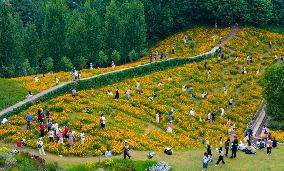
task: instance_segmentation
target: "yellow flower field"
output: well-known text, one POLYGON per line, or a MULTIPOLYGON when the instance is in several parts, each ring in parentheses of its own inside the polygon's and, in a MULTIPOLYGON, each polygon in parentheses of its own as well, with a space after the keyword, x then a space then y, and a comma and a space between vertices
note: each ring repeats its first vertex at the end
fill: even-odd
MULTIPOLYGON (((172 50, 170 49, 175 46, 176 52, 174 55, 167 53, 169 58, 176 57, 188 57, 198 55, 204 53, 208 51, 219 43, 220 35, 224 38, 229 34, 230 30, 229 28, 219 29, 211 29, 203 27, 198 28, 190 29, 185 32, 185 33, 181 33, 170 36, 164 40, 158 43, 151 51, 154 52, 157 50, 160 52, 172 50), (190 48, 189 44, 183 45, 183 37, 186 33, 188 36, 192 36, 193 41, 197 46, 194 48, 190 48), (182 45, 179 47, 183 50, 178 50, 177 44, 182 42, 182 45), (216 42, 213 42, 212 36, 216 35, 216 42)), ((31 91, 37 93, 55 86, 55 77, 58 77, 61 83, 72 80, 72 78, 69 72, 60 72, 52 74, 45 74, 45 78, 40 73, 38 76, 40 81, 35 83, 34 77, 35 75, 14 78, 10 79, 21 82, 26 89, 31 91)), ((143 64, 149 63, 149 57, 144 57, 137 61, 127 64, 118 66, 114 68, 110 67, 105 68, 89 69, 85 69, 81 70, 81 77, 85 78, 107 72, 135 66, 143 64)))
MULTIPOLYGON (((199 142, 200 137, 209 138, 210 142, 214 147, 218 147, 220 135, 225 140, 228 136, 227 115, 231 116, 232 124, 236 124, 237 130, 236 134, 242 139, 243 133, 251 117, 257 109, 262 99, 262 88, 256 83, 263 73, 265 68, 272 64, 275 54, 280 55, 284 49, 284 45, 279 42, 284 36, 259 29, 251 28, 242 28, 238 34, 230 41, 227 48, 223 48, 226 57, 218 65, 216 57, 206 61, 211 71, 210 78, 203 66, 205 61, 193 63, 144 76, 127 80, 116 84, 97 89, 79 91, 77 97, 73 98, 68 94, 53 99, 47 102, 35 105, 17 115, 9 117, 11 124, 0 126, 0 138, 8 142, 16 142, 25 137, 28 141, 27 145, 36 148, 36 140, 39 135, 39 125, 37 121, 32 122, 33 132, 23 131, 25 123, 24 115, 30 113, 37 117, 36 113, 39 108, 46 108, 51 111, 51 122, 58 122, 61 128, 65 125, 75 130, 78 136, 83 131, 86 135, 86 140, 84 144, 78 142, 70 148, 67 144, 67 139, 64 140, 63 155, 74 155, 81 156, 93 154, 95 149, 104 152, 109 145, 114 154, 121 153, 124 139, 128 141, 131 148, 138 150, 161 150, 167 147, 171 147, 175 150, 194 148, 201 146, 199 142), (165 133, 169 122, 168 112, 175 108, 173 126, 173 133, 165 133), (99 117, 103 111, 106 117, 106 130, 101 130, 99 117), (193 86, 194 98, 189 97, 188 91, 182 91, 182 85, 193 86), (206 119, 209 112, 215 112, 217 115, 215 124, 210 123, 206 119), (120 93, 120 99, 117 100, 107 94, 108 89, 114 93, 117 87, 120 93), (162 119, 160 123, 155 123, 155 115, 158 110, 162 113, 162 119), (144 92, 139 95, 135 90, 135 86, 138 81, 141 85, 144 92), (253 64, 246 64, 246 55, 253 55, 253 64), (129 88, 133 89, 129 101, 124 93, 129 88), (232 109, 228 108, 229 97, 233 97, 234 105, 232 109), (152 101, 148 99, 154 90, 158 96, 152 101), (86 108, 90 108, 93 113, 89 114, 80 112, 86 108), (245 75, 241 74, 241 70, 244 65, 249 73, 245 75), (193 107, 195 111, 195 118, 190 117, 189 112, 193 107), (274 44, 273 50, 269 49, 267 43, 271 40, 274 44), (225 116, 220 116, 220 107, 225 108, 225 116), (201 95, 204 90, 209 94, 202 100, 201 95), (224 95, 223 88, 224 83, 227 87, 228 93, 224 95), (239 62, 235 62, 235 56, 239 56, 239 62), (167 79, 172 75, 173 81, 167 79), (157 86, 162 81, 163 86, 157 86)), ((58 143, 49 143, 46 136, 44 140, 45 150, 58 154, 58 143)), ((272 134, 281 140, 282 132, 273 132, 272 134)))

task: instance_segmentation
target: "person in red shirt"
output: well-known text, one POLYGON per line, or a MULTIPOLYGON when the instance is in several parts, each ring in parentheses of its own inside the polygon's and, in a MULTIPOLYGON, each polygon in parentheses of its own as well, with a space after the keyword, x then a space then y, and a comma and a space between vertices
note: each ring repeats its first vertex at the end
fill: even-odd
POLYGON ((40 137, 44 137, 44 127, 45 127, 43 122, 41 122, 40 125, 40 137))
POLYGON ((64 126, 64 137, 67 138, 68 138, 68 134, 69 130, 67 126, 64 126))

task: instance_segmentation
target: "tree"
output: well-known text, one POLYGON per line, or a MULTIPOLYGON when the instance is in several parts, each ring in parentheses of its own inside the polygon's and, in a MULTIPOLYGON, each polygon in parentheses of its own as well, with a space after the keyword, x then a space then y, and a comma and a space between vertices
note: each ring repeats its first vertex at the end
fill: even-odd
POLYGON ((60 64, 61 70, 63 70, 68 71, 72 69, 73 67, 71 60, 65 56, 64 55, 61 59, 60 64))
POLYGON ((138 58, 138 56, 134 49, 130 52, 129 51, 128 57, 129 55, 129 59, 131 62, 137 60, 138 58))
POLYGON ((23 75, 27 75, 32 74, 34 73, 34 69, 32 68, 28 59, 25 59, 21 66, 21 68, 23 75))
POLYGON ((86 32, 87 36, 86 40, 87 44, 87 52, 86 56, 89 62, 93 62, 97 61, 98 57, 98 54, 102 47, 102 23, 101 19, 102 20, 98 14, 94 8, 93 10, 90 6, 90 2, 89 4, 88 0, 85 4, 84 9, 83 18, 85 22, 86 28, 87 29, 86 32))
POLYGON ((273 8, 273 19, 275 23, 276 24, 280 24, 284 25, 284 1, 282 0, 272 0, 273 8))
POLYGON ((85 22, 82 18, 80 13, 76 11, 73 11, 68 18, 68 25, 66 35, 66 45, 68 57, 70 58, 73 64, 76 68, 78 67, 80 68, 85 65, 84 62, 86 58, 84 56, 88 55, 87 54, 87 37, 88 37, 87 33, 87 29, 85 23, 85 22), (81 59, 84 57, 84 60, 81 59))
MULTIPOLYGON (((266 71, 262 79, 261 78, 261 83, 264 88, 264 97, 266 101, 266 107, 265 109, 268 115, 273 118, 273 119, 283 123, 284 119, 284 107, 283 109, 284 103, 284 62, 282 62, 274 65, 266 71)), ((284 124, 282 124, 282 128, 284 128, 284 124)))
POLYGON ((122 30, 122 25, 120 16, 120 9, 117 5, 115 0, 111 0, 110 5, 106 7, 105 21, 104 32, 104 49, 107 55, 110 56, 114 50, 119 50, 117 51, 121 52, 121 48, 122 30))
POLYGON ((121 57, 118 51, 114 50, 112 53, 111 58, 111 60, 115 62, 116 63, 118 63, 119 62, 121 57))
POLYGON ((50 57, 48 58, 47 59, 43 61, 43 68, 45 72, 52 71, 54 67, 54 62, 52 58, 50 57))
POLYGON ((245 1, 243 0, 222 0, 224 1, 216 0, 209 0, 206 5, 208 10, 208 12, 209 10, 211 15, 207 15, 209 19, 213 19, 222 24, 231 24, 236 22, 240 20, 241 15, 246 12, 246 8, 245 1))
POLYGON ((123 49, 121 53, 125 63, 129 61, 126 60, 129 52, 134 49, 140 54, 145 48, 146 42, 146 25, 145 20, 144 7, 142 3, 136 0, 129 2, 127 1, 123 4, 122 9, 123 7, 122 11, 123 25, 122 23, 123 29, 123 36, 122 43, 123 49))
MULTIPOLYGON (((65 4, 63 0, 51 0, 46 4, 43 31, 43 39, 42 48, 44 51, 44 57, 45 59, 49 57, 52 58, 55 64, 59 63, 61 58, 66 54, 66 48, 65 44, 66 40, 66 18, 67 12, 65 4)), ((56 64, 54 70, 59 70, 60 67, 56 64)))
POLYGON ((23 47, 23 49, 24 57, 27 58, 32 68, 36 68, 38 65, 39 58, 40 54, 40 41, 36 30, 36 26, 34 24, 30 23, 28 23, 24 30, 23 47))
POLYGON ((96 66, 106 66, 108 59, 107 55, 102 51, 100 51, 98 55, 98 58, 96 66))
POLYGON ((245 20, 250 23, 263 26, 267 24, 268 21, 272 19, 272 2, 269 0, 250 0, 246 2, 249 4, 248 9, 247 16, 248 16, 245 20))

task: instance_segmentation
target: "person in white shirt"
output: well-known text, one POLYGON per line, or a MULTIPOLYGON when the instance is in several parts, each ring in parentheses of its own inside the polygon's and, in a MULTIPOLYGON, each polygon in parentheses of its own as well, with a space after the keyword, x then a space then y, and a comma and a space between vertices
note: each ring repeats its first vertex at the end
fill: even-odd
POLYGON ((158 111, 156 114, 156 123, 159 123, 160 121, 160 113, 158 111))
POLYGON ((45 151, 44 153, 44 148, 42 138, 39 138, 37 142, 37 144, 40 155, 46 155, 45 151))
POLYGON ((3 124, 5 124, 9 122, 7 118, 2 118, 4 119, 0 122, 3 124))
POLYGON ((219 115, 224 116, 225 112, 225 109, 224 108, 220 108, 221 114, 219 115))
POLYGON ((83 133, 80 134, 81 144, 84 144, 85 138, 85 134, 83 133))
POLYGON ((107 94, 109 95, 107 96, 113 96, 113 95, 112 91, 108 90, 107 94))
POLYGON ((125 93, 126 95, 126 97, 129 101, 131 92, 132 91, 131 88, 129 89, 127 89, 125 93))
POLYGON ((60 85, 59 84, 59 78, 57 77, 55 77, 56 86, 60 85))
POLYGON ((185 91, 189 88, 185 85, 183 86, 182 87, 182 91, 185 91))
POLYGON ((212 37, 213 42, 216 42, 216 36, 215 35, 213 36, 212 37))
POLYGON ((193 119, 194 117, 194 109, 193 107, 190 111, 190 114, 193 119))
POLYGON ((210 121, 211 121, 211 115, 210 111, 207 115, 207 120, 210 121))
POLYGON ((112 155, 110 150, 108 148, 106 152, 105 151, 105 156, 106 158, 110 158, 112 155))
POLYGON ((208 77, 211 77, 211 70, 208 70, 208 77))
POLYGON ((53 127, 55 131, 55 135, 58 135, 59 131, 59 127, 58 123, 54 123, 56 124, 53 124, 53 127))
POLYGON ((93 69, 93 63, 91 61, 90 65, 90 69, 93 69))
POLYGON ((160 82, 158 84, 159 87, 163 86, 163 84, 164 83, 160 82))
POLYGON ((113 68, 115 68, 115 64, 114 61, 112 61, 111 66, 113 68))
POLYGON ((105 127, 106 122, 106 118, 105 118, 104 114, 101 114, 100 120, 101 128, 104 129, 105 127))
POLYGON ((173 81, 173 79, 170 75, 168 78, 168 81, 173 81))
POLYGON ((207 94, 208 93, 204 92, 201 94, 201 96, 203 99, 206 98, 207 94))
POLYGON ((39 82, 39 80, 38 76, 35 76, 34 78, 35 82, 39 82))

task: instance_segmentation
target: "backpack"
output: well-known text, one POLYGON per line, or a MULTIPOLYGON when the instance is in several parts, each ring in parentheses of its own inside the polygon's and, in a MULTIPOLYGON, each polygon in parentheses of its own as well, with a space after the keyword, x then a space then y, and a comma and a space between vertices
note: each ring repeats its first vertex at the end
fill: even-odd
POLYGON ((39 148, 43 147, 42 146, 39 142, 38 147, 39 148))

